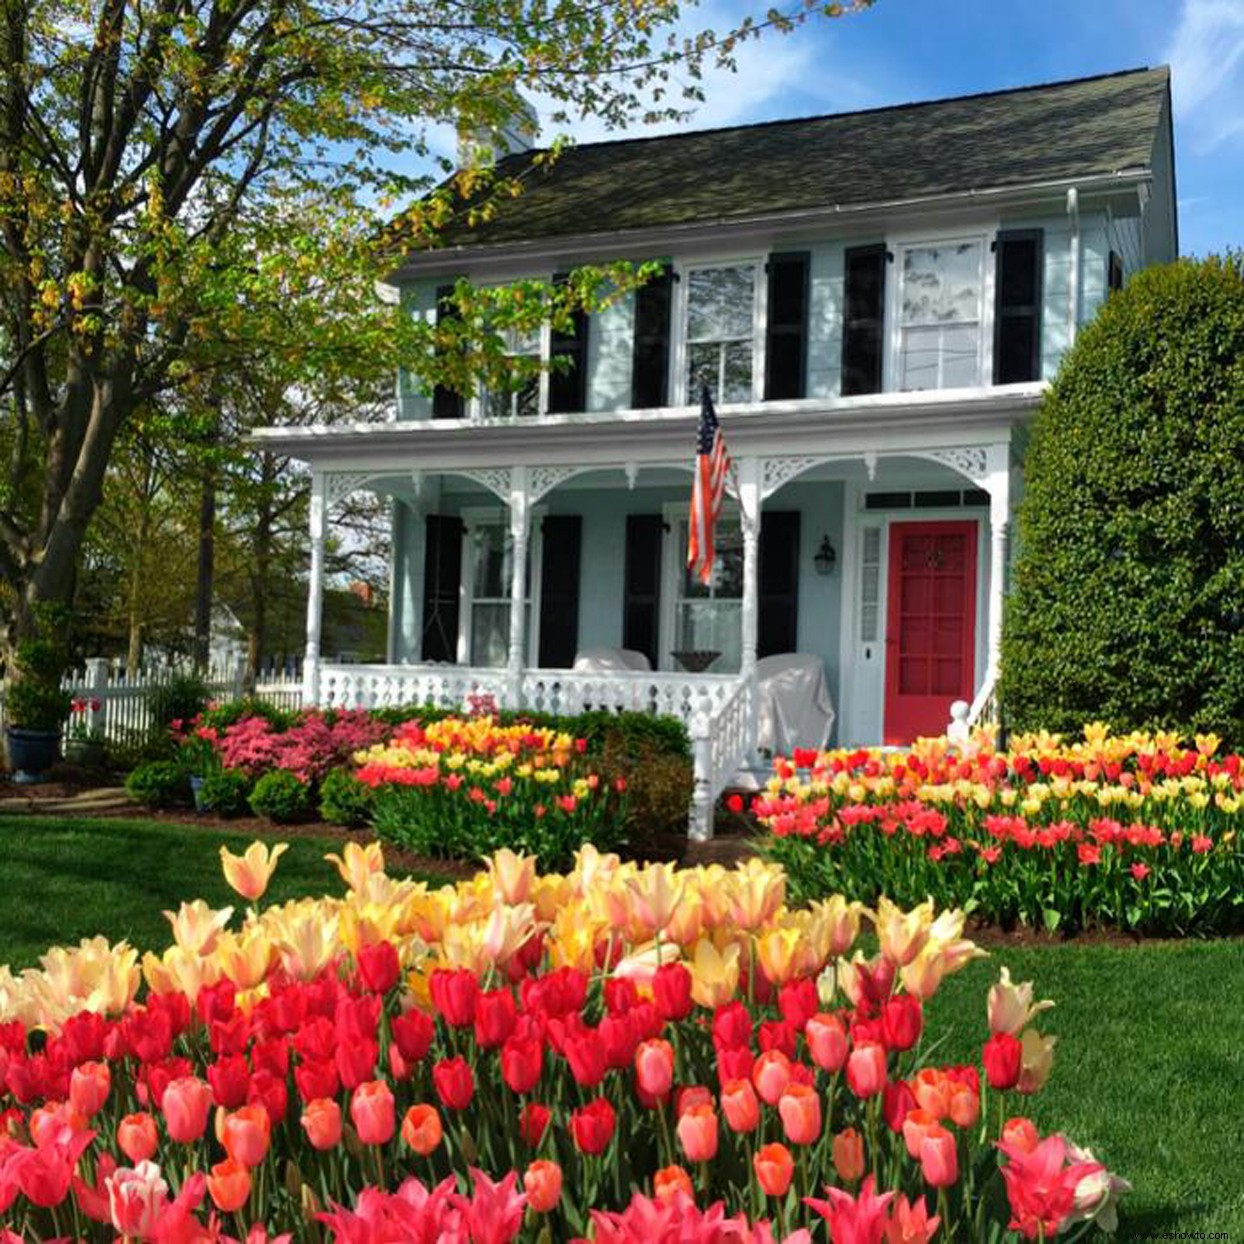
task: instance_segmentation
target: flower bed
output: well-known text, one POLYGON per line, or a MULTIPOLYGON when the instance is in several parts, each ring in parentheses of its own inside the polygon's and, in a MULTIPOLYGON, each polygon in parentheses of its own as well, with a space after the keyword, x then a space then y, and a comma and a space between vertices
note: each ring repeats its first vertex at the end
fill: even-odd
POLYGON ((1199 737, 1192 748, 1163 733, 1110 737, 1105 726, 1092 725, 1071 745, 1049 735, 1015 737, 1004 753, 980 736, 962 755, 941 741, 923 741, 909 753, 860 750, 802 754, 776 763, 774 776, 751 808, 768 833, 761 848, 787 868, 795 898, 809 899, 840 891, 868 903, 883 893, 904 904, 932 899, 964 909, 990 922, 1072 930, 1105 927, 1164 934, 1227 932, 1244 927, 1244 862, 1237 837, 1244 807, 1244 767, 1238 754, 1219 756, 1214 736, 1199 737))
MULTIPOLYGON (((533 860, 502 851, 478 877, 440 890, 385 876, 380 848, 350 845, 336 858, 347 893, 234 914, 192 902, 169 914, 175 942, 158 957, 100 940, 47 953, 42 969, 0 976, 0 1209, 8 1241, 62 1238, 170 1241, 436 1241, 481 1244, 544 1240, 762 1242, 859 1241, 1049 1239, 1093 1221, 1110 1228, 1123 1182, 1061 1135, 1039 1136, 1023 1107, 1050 1074, 1053 1040, 1040 1031, 1032 987, 1001 974, 982 1007, 980 1066, 940 1066, 922 1009, 944 977, 982 953, 962 936, 963 914, 880 905, 874 914, 840 898, 791 910, 781 869, 754 860, 733 870, 626 864, 585 847, 568 875, 537 875, 533 860), (867 922, 872 955, 858 948, 867 922)), ((281 854, 256 843, 243 858, 222 853, 229 883, 256 905, 281 854)))

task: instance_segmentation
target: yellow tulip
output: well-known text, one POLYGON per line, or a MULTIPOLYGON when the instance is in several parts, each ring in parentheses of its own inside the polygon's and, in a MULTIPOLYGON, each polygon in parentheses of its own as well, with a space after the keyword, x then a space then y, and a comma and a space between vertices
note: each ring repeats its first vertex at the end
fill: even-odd
POLYGON ((295 979, 306 981, 313 979, 341 950, 338 935, 338 917, 335 911, 331 914, 320 904, 305 903, 285 909, 273 923, 273 940, 286 972, 295 979))
POLYGON ((861 902, 848 901, 842 894, 835 894, 828 899, 810 904, 809 909, 812 919, 810 937, 819 960, 842 956, 850 950, 858 936, 861 917, 867 910, 861 902))
POLYGON ((289 849, 286 843, 278 843, 270 850, 262 841, 254 841, 242 856, 233 855, 224 845, 220 846, 220 857, 226 881, 234 891, 247 900, 255 902, 265 893, 280 856, 289 849))
POLYGON ((526 903, 531 896, 536 874, 536 857, 523 854, 518 854, 507 848, 502 848, 486 861, 488 874, 496 891, 507 904, 514 905, 526 903))
POLYGON ((200 898, 189 903, 183 902, 176 914, 168 911, 162 912, 170 923, 176 944, 184 949, 200 955, 210 954, 220 933, 224 929, 232 915, 234 908, 212 909, 200 898))
POLYGON ((273 957, 273 946, 267 934, 263 929, 254 926, 243 929, 241 933, 225 932, 218 939, 213 955, 220 967, 222 973, 240 990, 254 990, 265 980, 273 957))
POLYGON ((1012 983, 1008 967, 1002 966, 999 981, 990 987, 987 1002, 987 1016, 991 1032, 1018 1036, 1036 1015, 1055 1006, 1052 1001, 1033 1002, 1034 986, 1032 982, 1017 984, 1012 983))
POLYGON ((1020 1076, 1017 1087, 1020 1092, 1030 1094, 1039 1091, 1048 1079, 1052 1066, 1056 1037, 1043 1035, 1030 1028, 1023 1032, 1021 1040, 1022 1051, 1020 1076))
POLYGON ((793 926, 769 928, 759 935, 756 944, 757 961, 766 978, 773 984, 783 984, 801 974, 808 957, 808 944, 801 929, 793 926))
POLYGON ((372 842, 364 846, 349 840, 344 846, 342 856, 331 852, 324 856, 325 860, 335 864, 342 879, 351 890, 361 890, 365 888, 371 875, 384 872, 383 850, 379 842, 372 842))
POLYGON ((730 914, 735 923, 743 930, 753 932, 772 917, 784 902, 786 878, 783 870, 754 857, 739 864, 733 872, 727 874, 725 892, 730 914))
POLYGON ((734 999, 738 990, 739 978, 739 945, 733 942, 719 951, 708 938, 703 938, 697 944, 689 967, 692 974, 692 997, 697 1004, 709 1009, 714 1009, 734 999))
POLYGON ((649 864, 626 883, 631 915, 649 936, 660 934, 669 924, 675 909, 684 898, 685 886, 676 864, 649 864))

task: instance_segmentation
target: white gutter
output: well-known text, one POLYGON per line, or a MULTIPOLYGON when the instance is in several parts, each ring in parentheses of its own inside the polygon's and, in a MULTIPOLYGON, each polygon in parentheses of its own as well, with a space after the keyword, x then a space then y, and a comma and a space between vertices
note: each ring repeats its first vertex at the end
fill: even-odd
POLYGON ((462 273, 464 263, 487 264, 508 260, 528 262, 591 253, 606 253, 613 257, 662 254, 665 248, 697 235, 765 228, 793 232, 830 221, 849 220, 872 213, 882 214, 977 203, 991 209, 1074 190, 1081 192, 1129 191, 1152 182, 1152 170, 1138 167, 1085 178, 1064 178, 1009 187, 984 187, 942 194, 850 204, 831 204, 821 207, 740 217, 722 217, 651 228, 619 229, 482 245, 448 246, 414 254, 384 280, 390 283, 415 277, 462 273))
POLYGON ((1071 224, 1069 286, 1069 346, 1074 346, 1077 337, 1080 301, 1081 233, 1080 229, 1079 194, 1076 185, 1067 189, 1066 210, 1071 224))

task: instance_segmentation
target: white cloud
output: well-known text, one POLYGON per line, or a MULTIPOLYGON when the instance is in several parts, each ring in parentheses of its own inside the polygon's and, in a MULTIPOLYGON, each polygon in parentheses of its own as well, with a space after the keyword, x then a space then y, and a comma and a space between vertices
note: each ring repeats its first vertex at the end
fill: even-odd
POLYGON ((1184 0, 1179 22, 1165 55, 1172 67, 1172 86, 1176 114, 1186 126, 1196 149, 1203 152, 1244 133, 1244 0, 1184 0))

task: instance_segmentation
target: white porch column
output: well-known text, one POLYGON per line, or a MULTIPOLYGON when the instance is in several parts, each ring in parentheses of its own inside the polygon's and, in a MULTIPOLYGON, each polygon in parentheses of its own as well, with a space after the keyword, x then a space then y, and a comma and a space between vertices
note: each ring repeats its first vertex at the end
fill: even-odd
POLYGON ((737 463, 738 498, 743 545, 743 596, 741 610, 741 674, 749 678, 754 671, 757 657, 758 617, 758 547, 761 517, 761 464, 758 458, 745 458, 737 463))
POLYGON ((1010 514, 1010 486, 1009 447, 1003 444, 991 446, 989 450, 989 472, 984 486, 990 497, 990 574, 989 581, 986 679, 996 679, 1000 667, 1006 563, 1006 545, 1010 514))
POLYGON ((511 707, 520 708, 522 674, 526 663, 527 630, 526 626, 527 560, 530 532, 530 496, 527 467, 516 466, 511 469, 511 483, 509 504, 512 553, 511 604, 508 662, 507 672, 511 707))
POLYGON ((303 707, 310 707, 318 704, 320 689, 320 658, 324 562, 327 510, 327 481, 325 473, 313 471, 309 508, 310 562, 307 613, 306 642, 303 671, 303 707))

